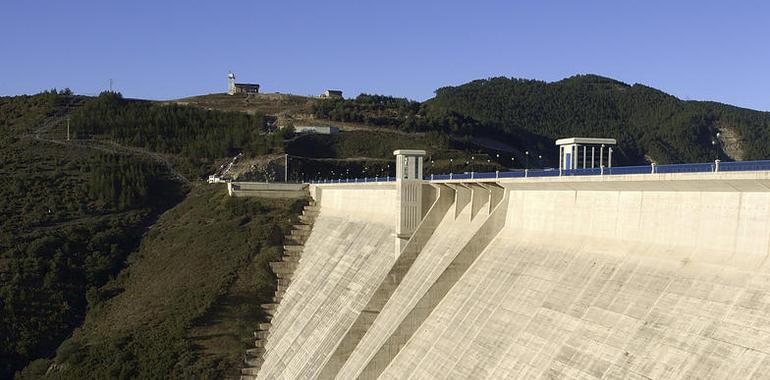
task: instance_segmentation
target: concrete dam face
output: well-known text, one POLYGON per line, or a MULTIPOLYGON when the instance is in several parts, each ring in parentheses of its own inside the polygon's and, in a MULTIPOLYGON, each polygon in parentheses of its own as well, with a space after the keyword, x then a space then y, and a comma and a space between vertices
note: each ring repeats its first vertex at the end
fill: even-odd
POLYGON ((770 374, 770 270, 767 258, 770 246, 770 172, 660 174, 601 177, 579 177, 312 185, 311 192, 319 209, 294 272, 261 343, 261 358, 254 371, 243 374, 248 379, 366 379, 571 378, 590 379, 767 378, 770 374))

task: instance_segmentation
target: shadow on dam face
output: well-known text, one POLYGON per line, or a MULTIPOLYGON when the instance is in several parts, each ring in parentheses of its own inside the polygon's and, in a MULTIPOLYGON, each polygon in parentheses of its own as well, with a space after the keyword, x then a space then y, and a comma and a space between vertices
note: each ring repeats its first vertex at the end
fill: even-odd
POLYGON ((310 188, 321 210, 305 247, 295 276, 276 312, 258 378, 382 378, 761 378, 770 372, 770 274, 767 259, 770 242, 770 173, 766 172, 741 173, 616 176, 612 178, 556 178, 502 181, 461 181, 425 184, 438 189, 425 203, 424 219, 402 252, 404 258, 395 256, 395 184, 318 185, 310 188))

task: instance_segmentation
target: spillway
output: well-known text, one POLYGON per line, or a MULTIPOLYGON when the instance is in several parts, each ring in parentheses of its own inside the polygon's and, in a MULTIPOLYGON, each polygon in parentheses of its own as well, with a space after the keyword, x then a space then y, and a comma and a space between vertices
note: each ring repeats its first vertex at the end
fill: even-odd
POLYGON ((428 183, 422 205, 423 219, 401 252, 396 249, 394 224, 397 199, 394 184, 319 185, 312 189, 321 211, 306 244, 297 271, 273 319, 259 378, 416 379, 455 378, 566 378, 599 379, 766 378, 770 364, 770 172, 665 174, 580 178, 543 178, 510 180, 448 181, 428 183))

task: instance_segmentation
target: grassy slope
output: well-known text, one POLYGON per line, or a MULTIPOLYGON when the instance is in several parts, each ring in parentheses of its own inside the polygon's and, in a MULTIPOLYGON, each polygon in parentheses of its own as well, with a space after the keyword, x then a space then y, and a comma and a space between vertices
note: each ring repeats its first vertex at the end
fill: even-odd
POLYGON ((209 109, 213 109, 227 111, 254 113, 269 115, 278 115, 283 113, 300 114, 307 114, 311 113, 312 104, 318 101, 317 98, 286 94, 239 94, 230 96, 224 93, 219 93, 192 97, 175 100, 167 101, 167 103, 174 103, 182 105, 191 105, 209 109))
MULTIPOLYGON (((219 378, 234 373, 242 353, 251 343, 250 334, 263 316, 258 304, 267 302, 270 296, 273 278, 266 263, 280 256, 282 237, 299 211, 302 202, 285 200, 238 199, 228 197, 223 187, 203 187, 194 190, 182 203, 162 216, 145 236, 138 252, 130 256, 130 266, 100 291, 104 298, 120 293, 89 309, 84 326, 59 348, 52 377, 67 379, 94 378, 219 378)), ((22 378, 35 378, 52 363, 40 359, 28 367, 22 378)))

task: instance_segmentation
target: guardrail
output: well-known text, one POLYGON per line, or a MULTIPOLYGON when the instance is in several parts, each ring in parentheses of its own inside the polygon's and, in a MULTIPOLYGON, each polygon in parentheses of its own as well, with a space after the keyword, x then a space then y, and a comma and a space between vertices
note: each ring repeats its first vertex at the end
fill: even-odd
MULTIPOLYGON (((486 172, 474 172, 439 174, 435 174, 425 177, 424 180, 437 181, 479 179, 492 179, 515 178, 573 176, 631 175, 636 174, 689 173, 724 172, 747 171, 770 171, 770 160, 722 162, 717 160, 713 162, 701 163, 659 165, 653 164, 645 166, 635 166, 607 167, 566 170, 552 169, 544 169, 486 172)), ((381 182, 394 182, 396 177, 369 177, 367 178, 359 178, 311 181, 310 183, 318 184, 329 183, 358 183, 381 182)))
POLYGON ((391 176, 386 177, 369 177, 359 178, 337 179, 333 179, 317 180, 306 182, 312 184, 327 184, 350 183, 373 183, 378 182, 382 183, 387 182, 395 182, 396 178, 391 176))

